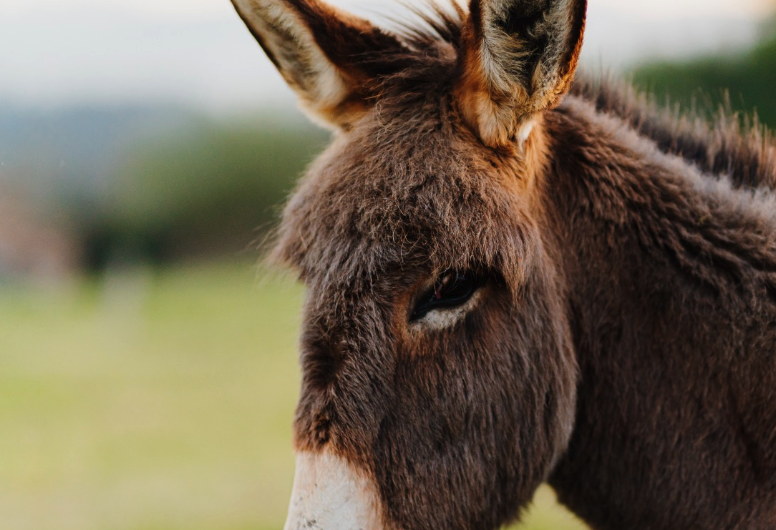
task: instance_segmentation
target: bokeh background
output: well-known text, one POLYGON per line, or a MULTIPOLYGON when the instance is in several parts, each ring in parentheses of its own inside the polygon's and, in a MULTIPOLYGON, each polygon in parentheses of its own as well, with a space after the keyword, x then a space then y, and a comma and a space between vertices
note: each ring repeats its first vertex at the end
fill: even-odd
MULTIPOLYGON (((3 0, 0 4, 0 528, 32 530, 274 530, 282 528, 293 475, 290 424, 300 382, 295 349, 303 289, 281 273, 260 267, 261 243, 276 222, 283 201, 308 162, 327 143, 328 134, 313 127, 295 110, 293 98, 225 0, 3 0)), ((653 0, 649 2, 590 0, 590 20, 584 62, 586 69, 613 71, 656 93, 657 102, 693 106, 709 116, 722 104, 743 112, 757 111, 763 122, 776 128, 776 32, 769 0, 653 0)), ((542 489, 522 529, 583 528, 542 489)), ((336 2, 377 20, 407 12, 392 2, 336 2)))

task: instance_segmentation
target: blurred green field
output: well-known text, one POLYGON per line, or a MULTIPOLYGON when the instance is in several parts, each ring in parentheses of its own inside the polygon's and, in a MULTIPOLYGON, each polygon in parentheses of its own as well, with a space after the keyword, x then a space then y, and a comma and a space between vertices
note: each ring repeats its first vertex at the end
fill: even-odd
MULTIPOLYGON (((103 280, 86 279, 52 289, 0 286, 0 527, 21 530, 272 530, 282 528, 293 476, 290 424, 299 386, 295 349, 302 289, 276 275, 262 275, 250 262, 179 267, 160 271, 138 271, 115 274, 103 280)), ((553 493, 545 488, 537 497, 537 505, 521 529, 581 529, 571 516, 555 506, 553 493)))

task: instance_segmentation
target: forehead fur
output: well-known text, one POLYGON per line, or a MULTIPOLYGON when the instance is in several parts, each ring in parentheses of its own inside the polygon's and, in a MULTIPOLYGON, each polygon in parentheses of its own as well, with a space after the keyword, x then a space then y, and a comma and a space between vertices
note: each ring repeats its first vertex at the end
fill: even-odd
POLYGON ((522 275, 521 267, 531 247, 527 240, 532 232, 520 194, 522 172, 510 157, 504 157, 474 141, 470 133, 459 121, 451 106, 451 98, 437 94, 412 103, 385 101, 350 131, 341 135, 313 166, 287 206, 280 230, 275 256, 300 270, 302 276, 345 282, 398 268, 420 268, 432 273, 450 269, 496 269, 511 279, 522 275))

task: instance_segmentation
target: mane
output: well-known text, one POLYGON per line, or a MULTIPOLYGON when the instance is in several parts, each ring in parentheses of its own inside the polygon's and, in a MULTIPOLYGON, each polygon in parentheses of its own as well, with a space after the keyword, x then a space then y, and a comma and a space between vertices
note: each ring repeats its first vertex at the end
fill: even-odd
MULTIPOLYGON (((653 94, 640 92, 630 84, 605 74, 598 77, 579 74, 569 93, 593 103, 598 111, 615 115, 627 123, 641 135, 654 141, 662 152, 680 157, 705 173, 715 176, 727 176, 735 187, 776 189, 776 145, 771 134, 759 121, 756 115, 752 117, 736 113, 725 107, 716 110, 661 107, 653 94)), ((383 80, 383 93, 388 99, 402 103, 428 97, 431 88, 447 81, 455 74, 456 64, 440 50, 452 48, 457 56, 460 52, 463 21, 467 14, 452 0, 447 6, 430 1, 425 8, 406 5, 415 16, 413 20, 397 21, 399 25, 398 33, 407 46, 411 57, 405 57, 408 67, 397 74, 383 80)))
POLYGON ((395 32, 404 45, 404 52, 398 57, 385 57, 380 54, 362 57, 362 64, 377 63, 388 61, 401 66, 388 75, 379 76, 377 82, 380 101, 398 108, 405 106, 409 108, 421 101, 426 100, 444 90, 444 87, 452 83, 458 67, 457 58, 462 49, 462 34, 464 21, 467 15, 457 3, 453 0, 443 5, 430 0, 418 6, 407 2, 403 4, 412 16, 390 19, 395 25, 395 32))
POLYGON ((776 149, 770 132, 754 117, 742 116, 724 107, 712 112, 663 108, 657 105, 654 95, 637 91, 632 85, 606 76, 596 79, 582 75, 575 81, 570 93, 593 103, 598 111, 615 115, 630 125, 636 132, 654 141, 662 152, 678 156, 708 174, 728 177, 734 186, 746 188, 776 188, 776 149))

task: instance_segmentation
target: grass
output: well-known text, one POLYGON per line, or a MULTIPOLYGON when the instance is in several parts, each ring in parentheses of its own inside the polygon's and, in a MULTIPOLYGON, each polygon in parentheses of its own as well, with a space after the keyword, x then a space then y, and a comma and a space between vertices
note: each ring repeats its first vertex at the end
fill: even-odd
MULTIPOLYGON (((301 288, 277 278, 258 277, 250 264, 222 264, 120 274, 103 281, 83 280, 51 290, 4 286, 0 292, 0 518, 3 528, 22 530, 266 530, 282 528, 293 475, 290 424, 299 387, 295 348, 302 295, 301 288)), ((552 491, 543 489, 524 529, 581 529, 568 514, 554 506, 552 491)))

